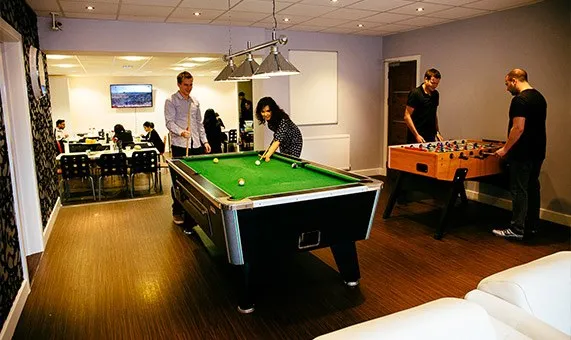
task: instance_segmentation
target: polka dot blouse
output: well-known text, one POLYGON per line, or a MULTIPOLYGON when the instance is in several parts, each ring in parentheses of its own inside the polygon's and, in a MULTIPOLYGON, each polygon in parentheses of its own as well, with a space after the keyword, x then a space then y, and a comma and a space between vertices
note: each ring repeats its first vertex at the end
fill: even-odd
POLYGON ((279 145, 280 152, 291 156, 300 157, 302 149, 303 143, 302 136, 299 128, 295 125, 291 119, 285 118, 280 122, 278 127, 274 134, 274 140, 280 141, 280 147, 279 145))

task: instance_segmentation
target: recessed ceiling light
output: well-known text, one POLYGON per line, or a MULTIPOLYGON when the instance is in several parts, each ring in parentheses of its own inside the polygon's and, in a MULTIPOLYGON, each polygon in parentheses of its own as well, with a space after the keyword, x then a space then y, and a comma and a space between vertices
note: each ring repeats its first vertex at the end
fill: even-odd
POLYGON ((287 18, 283 18, 284 23, 285 22, 289 22, 290 20, 290 19, 286 17, 287 18))
POLYGON ((139 61, 148 59, 148 57, 140 56, 120 56, 119 59, 130 61, 139 61))
POLYGON ((95 7, 93 6, 86 6, 85 8, 88 10, 93 11, 91 10, 95 10, 95 7))
POLYGON ((357 26, 360 28, 364 27, 364 24, 358 24, 357 26))
POLYGON ((60 55, 53 55, 49 54, 51 55, 47 55, 47 59, 56 60, 60 60, 70 58, 72 58, 72 56, 60 55))
POLYGON ((335 3, 339 2, 337 1, 339 0, 330 0, 330 2, 335 3))
POLYGON ((177 64, 178 66, 187 68, 191 68, 197 66, 197 64, 195 63, 181 63, 177 64))
POLYGON ((416 9, 417 12, 421 12, 425 10, 424 9, 423 7, 420 7, 416 9))
POLYGON ((201 12, 194 12, 193 15, 196 16, 200 16, 201 14, 201 12))
POLYGON ((62 68, 69 68, 78 67, 78 65, 72 64, 55 64, 54 66, 62 68))
POLYGON ((177 71, 181 71, 184 70, 184 67, 171 67, 170 69, 177 71))
POLYGON ((219 58, 209 57, 191 57, 186 59, 198 62, 206 62, 214 60, 219 58))

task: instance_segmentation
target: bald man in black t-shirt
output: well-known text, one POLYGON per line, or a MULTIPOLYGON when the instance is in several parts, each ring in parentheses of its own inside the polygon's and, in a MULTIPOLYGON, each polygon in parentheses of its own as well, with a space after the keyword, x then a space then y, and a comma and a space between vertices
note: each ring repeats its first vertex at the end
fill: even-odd
POLYGON ((407 139, 407 143, 416 143, 433 142, 437 140, 442 141, 443 139, 439 132, 437 114, 437 108, 439 104, 439 93, 436 89, 439 84, 441 77, 440 72, 433 68, 425 72, 423 84, 412 90, 409 94, 404 115, 405 122, 408 128, 407 139))
POLYGON ((545 99, 540 92, 535 89, 528 83, 527 72, 521 69, 514 69, 505 76, 505 84, 507 89, 514 97, 511 102, 509 112, 508 140, 504 146, 495 152, 497 156, 506 158, 509 166, 510 184, 510 191, 512 198, 512 217, 509 228, 492 230, 494 234, 501 237, 520 240, 536 233, 538 229, 540 205, 540 189, 539 176, 542 164, 546 154, 546 118, 547 104, 545 99))

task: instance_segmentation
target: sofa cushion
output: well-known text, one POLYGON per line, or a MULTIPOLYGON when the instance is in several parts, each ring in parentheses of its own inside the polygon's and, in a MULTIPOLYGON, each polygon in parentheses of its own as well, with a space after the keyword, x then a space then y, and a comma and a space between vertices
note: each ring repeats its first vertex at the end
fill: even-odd
POLYGON ((317 337, 316 340, 357 340, 372 339, 395 340, 453 340, 462 339, 466 340, 507 339, 531 339, 499 321, 491 319, 484 309, 475 303, 457 298, 442 298, 416 307, 358 324, 330 333, 317 337))
POLYGON ((485 309, 493 321, 497 319, 507 326, 533 339, 567 340, 571 340, 569 336, 552 326, 537 318, 526 311, 506 301, 488 293, 476 289, 469 292, 464 298, 470 301, 476 303, 485 309))
POLYGON ((571 251, 564 251, 544 257, 526 264, 511 268, 485 278, 478 284, 478 289, 498 297, 524 310, 550 325, 571 336, 571 251))

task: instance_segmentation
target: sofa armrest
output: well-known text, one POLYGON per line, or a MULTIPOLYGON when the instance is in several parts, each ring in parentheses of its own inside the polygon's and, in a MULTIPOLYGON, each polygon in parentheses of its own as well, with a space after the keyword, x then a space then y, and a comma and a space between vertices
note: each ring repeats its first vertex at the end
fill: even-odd
POLYGON ((571 337, 520 308, 493 295, 476 289, 466 294, 465 299, 476 303, 484 308, 490 316, 513 328, 519 332, 533 339, 569 340, 571 337))
MULTIPOLYGON (((344 340, 348 339, 355 340, 375 339, 392 340, 454 340, 458 339, 471 340, 503 339, 497 336, 497 331, 485 310, 477 304, 457 298, 442 298, 416 307, 344 328, 318 337, 314 340, 344 340)), ((528 339, 515 331, 511 339, 528 339)))

